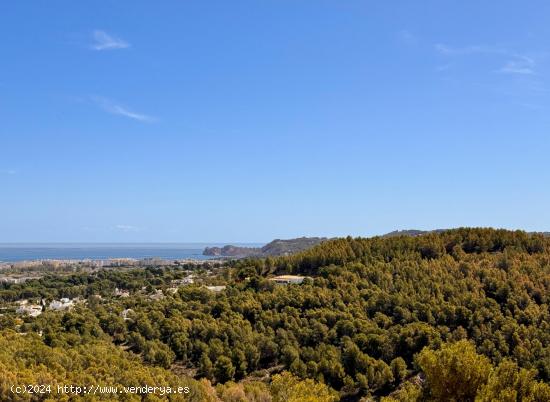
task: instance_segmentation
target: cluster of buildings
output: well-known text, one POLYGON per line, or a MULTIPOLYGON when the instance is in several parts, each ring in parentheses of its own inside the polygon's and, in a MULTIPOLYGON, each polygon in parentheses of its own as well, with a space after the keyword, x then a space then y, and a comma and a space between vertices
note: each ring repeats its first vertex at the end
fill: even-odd
POLYGON ((172 294, 178 293, 177 292, 178 288, 182 286, 193 284, 194 282, 195 275, 191 274, 181 279, 175 279, 171 281, 171 287, 166 290, 172 294))
MULTIPOLYGON (((47 309, 59 311, 68 310, 72 309, 76 303, 83 301, 79 298, 72 299, 66 298, 51 301, 47 306, 46 300, 42 299, 39 304, 32 303, 27 300, 21 300, 16 310, 16 314, 27 315, 34 317, 39 316, 43 311, 47 309)), ((291 275, 280 275, 268 279, 278 285, 302 284, 305 279, 310 278, 305 276, 291 275)), ((176 279, 171 282, 172 287, 168 288, 167 291, 173 294, 176 293, 179 287, 195 283, 194 275, 189 275, 181 279, 176 279)), ((157 301, 165 297, 162 290, 156 289, 148 297, 152 300, 157 301)), ((115 288, 114 296, 118 297, 125 298, 130 296, 130 292, 127 290, 115 288)), ((218 286, 205 286, 207 290, 217 293, 226 289, 226 286, 222 285, 218 286)), ((123 312, 124 319, 127 319, 127 314, 132 311, 128 309, 123 312)))
MULTIPOLYGON (((178 289, 182 286, 193 284, 194 282, 195 275, 191 274, 181 279, 175 279, 171 281, 171 287, 167 288, 166 292, 173 294, 177 293, 178 289)), ((152 290, 152 293, 149 293, 146 286, 141 288, 141 294, 145 293, 149 299, 155 301, 160 300, 164 298, 164 292, 160 289, 156 289, 152 290)), ((126 298, 130 296, 130 291, 124 289, 114 288, 113 296, 120 298, 126 298)))
POLYGON ((171 284, 174 286, 180 286, 187 285, 195 283, 194 282, 195 275, 191 274, 181 279, 178 279, 172 280, 171 284))
POLYGON ((15 283, 13 284, 23 283, 27 281, 32 279, 36 279, 38 277, 26 276, 4 276, 0 277, 0 282, 7 283, 15 283))
POLYGON ((72 309, 80 300, 79 298, 72 299, 66 298, 62 298, 60 299, 51 301, 48 306, 46 302, 43 298, 39 304, 30 303, 28 300, 19 300, 19 305, 16 310, 16 314, 27 315, 32 317, 36 317, 40 315, 43 311, 47 309, 59 311, 68 310, 72 309))

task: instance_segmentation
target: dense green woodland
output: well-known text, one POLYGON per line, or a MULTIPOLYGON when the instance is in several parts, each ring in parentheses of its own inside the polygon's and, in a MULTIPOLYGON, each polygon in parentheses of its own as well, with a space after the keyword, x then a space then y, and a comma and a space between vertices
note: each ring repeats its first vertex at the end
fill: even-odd
POLYGON ((11 313, 0 316, 0 400, 29 400, 11 395, 8 386, 15 378, 46 382, 167 385, 186 384, 192 391, 185 401, 334 401, 338 400, 431 401, 550 401, 550 240, 540 235, 489 229, 458 229, 416 237, 335 239, 293 256, 231 261, 217 279, 228 284, 226 290, 216 294, 199 285, 187 285, 155 302, 138 292, 123 300, 110 296, 115 287, 131 290, 168 288, 172 280, 184 276, 182 269, 153 268, 46 277, 21 284, 4 284, 0 289, 0 299, 4 305, 22 298, 85 297, 88 301, 69 312, 46 312, 36 318, 24 318, 24 322, 11 313), (277 286, 265 278, 277 272, 309 275, 302 285, 277 286), (127 309, 126 320, 120 314, 127 309))

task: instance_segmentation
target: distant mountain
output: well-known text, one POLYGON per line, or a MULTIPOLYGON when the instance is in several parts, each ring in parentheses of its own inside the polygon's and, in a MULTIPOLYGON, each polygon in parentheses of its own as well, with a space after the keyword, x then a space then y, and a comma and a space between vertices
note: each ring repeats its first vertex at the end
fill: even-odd
POLYGON ((268 256, 273 256, 288 255, 311 248, 324 241, 328 238, 312 237, 302 237, 293 239, 285 240, 276 239, 261 248, 262 254, 268 256))
MULTIPOLYGON (((226 245, 222 247, 206 247, 202 254, 206 256, 229 257, 241 258, 252 257, 282 256, 293 254, 313 247, 320 243, 330 239, 323 237, 302 237, 288 240, 275 239, 261 248, 253 247, 243 247, 231 245, 226 245)), ((380 236, 386 238, 401 236, 417 237, 433 233, 441 233, 451 229, 420 230, 414 229, 396 230, 380 236)), ((533 234, 541 234, 546 237, 550 237, 550 232, 530 232, 533 234)))
POLYGON ((238 257, 261 256, 261 248, 243 247, 235 246, 231 245, 227 245, 222 247, 206 247, 203 252, 203 255, 208 256, 238 257))
POLYGON ((311 248, 327 239, 328 238, 312 237, 300 237, 302 238, 288 239, 287 240, 275 239, 261 248, 243 247, 228 245, 221 247, 206 247, 203 252, 203 255, 210 256, 233 257, 241 258, 246 257, 256 257, 279 256, 289 255, 295 253, 311 248))

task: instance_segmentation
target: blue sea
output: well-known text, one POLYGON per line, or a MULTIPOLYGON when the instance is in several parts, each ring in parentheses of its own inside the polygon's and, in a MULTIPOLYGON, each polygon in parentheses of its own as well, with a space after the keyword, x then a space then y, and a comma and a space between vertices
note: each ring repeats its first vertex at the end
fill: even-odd
POLYGON ((205 247, 220 246, 228 244, 247 247, 260 247, 264 244, 248 243, 133 243, 114 243, 106 244, 94 243, 90 244, 76 243, 26 244, 0 244, 0 262, 10 262, 53 259, 82 260, 86 259, 95 260, 105 260, 113 258, 131 258, 135 259, 158 258, 169 260, 184 259, 204 260, 215 258, 201 255, 205 247))

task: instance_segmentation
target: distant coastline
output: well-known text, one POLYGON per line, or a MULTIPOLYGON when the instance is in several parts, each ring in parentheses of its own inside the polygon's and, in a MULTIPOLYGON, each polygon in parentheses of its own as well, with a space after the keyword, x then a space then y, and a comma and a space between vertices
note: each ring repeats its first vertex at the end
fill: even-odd
MULTIPOLYGON (((193 260, 200 261, 213 259, 213 256, 203 256, 203 250, 207 247, 216 247, 224 243, 91 243, 0 243, 0 263, 12 263, 26 261, 30 262, 55 260, 60 261, 97 261, 118 259, 141 260, 151 259, 170 260, 193 260)), ((264 245, 260 243, 243 243, 242 247, 256 247, 264 245)))
MULTIPOLYGON (((321 237, 303 237, 284 240, 276 239, 269 243, 250 243, 228 242, 207 243, 203 242, 183 243, 0 243, 0 264, 21 262, 50 261, 71 261, 76 262, 124 259, 140 261, 151 259, 171 261, 203 261, 221 259, 289 255, 312 247, 328 239, 321 237)), ((408 236, 413 237, 444 232, 449 229, 423 230, 410 229, 395 231, 380 235, 378 237, 408 236)), ((550 238, 550 232, 528 232, 532 234, 540 234, 550 238)))

